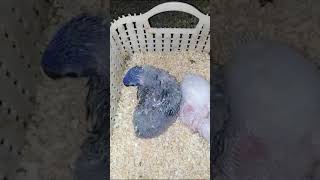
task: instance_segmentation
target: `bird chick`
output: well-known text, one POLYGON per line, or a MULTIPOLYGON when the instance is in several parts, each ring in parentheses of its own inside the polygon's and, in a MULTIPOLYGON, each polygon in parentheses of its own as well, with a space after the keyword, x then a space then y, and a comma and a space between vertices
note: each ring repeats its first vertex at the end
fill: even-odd
POLYGON ((87 118, 89 122, 89 131, 88 136, 83 143, 81 147, 81 153, 74 164, 74 173, 75 179, 80 180, 94 179, 99 180, 107 179, 107 138, 109 131, 107 127, 108 111, 107 107, 109 90, 107 85, 109 75, 107 70, 109 58, 109 36, 108 16, 95 16, 87 14, 82 14, 65 23, 57 32, 47 47, 42 58, 41 66, 45 74, 51 78, 56 79, 68 77, 86 77, 90 80, 88 82, 89 90, 86 102, 87 112, 87 118))
POLYGON ((133 117, 133 122, 136 136, 142 138, 152 138, 157 136, 163 133, 175 120, 177 116, 179 109, 182 96, 179 84, 174 77, 167 72, 161 69, 156 68, 148 65, 142 66, 136 66, 130 69, 123 78, 123 82, 125 86, 137 86, 138 105, 136 107, 133 117))
POLYGON ((187 74, 183 79, 181 83, 182 99, 181 107, 180 112, 180 118, 182 122, 190 128, 193 132, 197 132, 208 141, 210 141, 210 86, 209 82, 202 77, 197 75, 191 74, 187 74))

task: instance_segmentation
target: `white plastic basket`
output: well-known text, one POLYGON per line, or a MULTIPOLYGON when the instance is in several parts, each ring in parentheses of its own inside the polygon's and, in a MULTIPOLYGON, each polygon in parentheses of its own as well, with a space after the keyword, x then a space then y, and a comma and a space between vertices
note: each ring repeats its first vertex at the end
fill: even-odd
POLYGON ((194 51, 206 53, 210 53, 210 16, 206 15, 202 13, 192 6, 188 4, 179 2, 169 2, 158 5, 144 14, 123 16, 112 23, 110 28, 111 58, 110 70, 111 76, 111 86, 110 90, 111 95, 110 102, 111 107, 110 111, 111 115, 111 128, 113 123, 118 101, 120 97, 120 92, 122 85, 122 79, 125 69, 126 61, 130 59, 130 56, 137 52, 148 52, 153 51, 157 52, 164 51, 162 52, 179 51, 183 52, 186 51, 194 51), (154 28, 150 26, 149 19, 153 16, 163 12, 167 12, 170 11, 178 11, 188 13, 198 18, 199 20, 197 26, 194 28, 154 28))

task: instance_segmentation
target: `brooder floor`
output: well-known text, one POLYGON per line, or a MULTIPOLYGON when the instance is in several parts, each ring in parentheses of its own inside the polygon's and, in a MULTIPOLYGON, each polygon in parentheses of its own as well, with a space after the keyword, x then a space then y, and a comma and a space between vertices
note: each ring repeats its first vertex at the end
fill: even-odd
POLYGON ((85 86, 86 80, 65 79, 58 81, 48 80, 39 85, 37 97, 37 109, 32 119, 33 121, 29 123, 29 127, 27 133, 27 144, 24 149, 24 157, 22 164, 26 169, 28 176, 22 179, 44 180, 69 180, 73 178, 72 169, 72 163, 80 149, 80 146, 86 135, 86 128, 87 128, 85 116, 86 109, 84 104, 86 95, 85 86))

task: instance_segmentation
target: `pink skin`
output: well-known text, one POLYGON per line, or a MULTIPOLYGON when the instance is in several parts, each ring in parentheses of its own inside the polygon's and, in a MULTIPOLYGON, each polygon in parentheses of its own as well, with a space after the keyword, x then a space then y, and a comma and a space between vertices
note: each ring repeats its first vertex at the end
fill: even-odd
POLYGON ((180 114, 181 120, 185 125, 191 129, 193 133, 197 133, 197 132, 203 137, 208 140, 210 140, 210 132, 209 128, 210 124, 209 119, 209 111, 207 107, 205 107, 197 108, 191 105, 190 103, 184 102, 181 107, 180 114))
MULTIPOLYGON (((182 117, 189 116, 187 115, 192 116, 190 115, 194 114, 194 108, 192 106, 188 104, 184 104, 182 107, 182 108, 180 116, 182 117)), ((187 118, 182 118, 182 121, 194 132, 196 132, 196 126, 197 128, 196 123, 199 122, 195 120, 193 116, 191 118, 193 119, 187 118)))

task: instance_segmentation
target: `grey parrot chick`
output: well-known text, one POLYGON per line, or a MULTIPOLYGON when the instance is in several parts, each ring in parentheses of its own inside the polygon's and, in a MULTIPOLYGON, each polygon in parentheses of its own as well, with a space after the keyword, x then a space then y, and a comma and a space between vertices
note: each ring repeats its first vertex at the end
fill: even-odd
POLYGON ((137 137, 144 138, 152 138, 157 136, 161 134, 176 120, 180 105, 182 97, 180 86, 175 78, 167 72, 161 69, 146 65, 142 66, 136 66, 130 69, 129 70, 124 77, 123 82, 125 86, 137 86, 138 89, 137 94, 139 101, 134 113, 133 117, 133 121, 135 132, 137 137))
POLYGON ((109 75, 107 70, 109 58, 109 24, 108 16, 99 16, 87 14, 83 14, 73 18, 64 24, 56 33, 48 45, 42 58, 41 66, 46 75, 53 79, 68 78, 87 77, 89 90, 86 101, 87 117, 89 123, 88 136, 84 141, 81 147, 81 153, 74 163, 74 176, 76 180, 86 180, 90 179, 101 180, 107 179, 108 169, 108 165, 107 161, 109 154, 107 150, 108 145, 107 141, 109 130, 107 127, 109 115, 107 111, 107 106, 109 99, 109 90, 108 86, 109 75))

